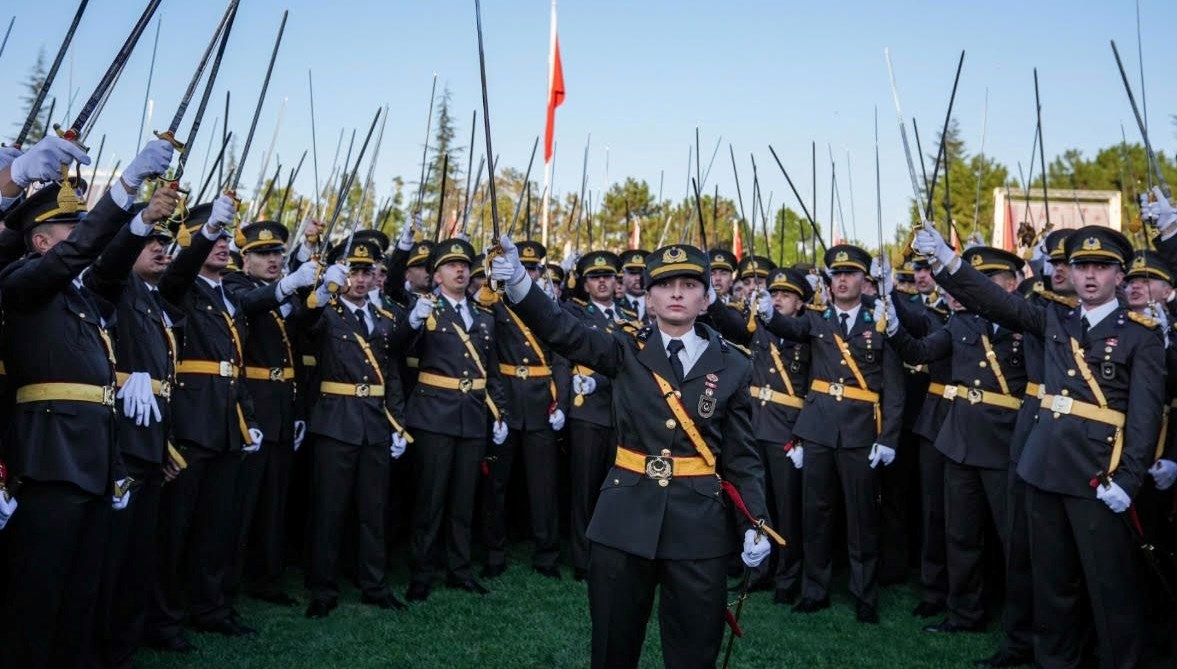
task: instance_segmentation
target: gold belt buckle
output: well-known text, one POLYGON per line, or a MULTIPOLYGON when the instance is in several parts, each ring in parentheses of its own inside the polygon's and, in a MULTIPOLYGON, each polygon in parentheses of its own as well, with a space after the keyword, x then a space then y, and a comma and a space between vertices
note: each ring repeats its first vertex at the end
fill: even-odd
POLYGON ((275 382, 284 381, 283 368, 279 367, 273 367, 269 369, 269 380, 275 382))
POLYGON ((365 398, 370 397, 371 393, 371 389, 370 385, 365 383, 366 384, 357 384, 355 387, 355 393, 356 397, 361 398, 365 398))
POLYGON ((225 361, 220 361, 218 364, 218 374, 222 377, 231 377, 235 376, 234 371, 234 366, 232 363, 225 361))
POLYGON ((831 383, 829 386, 829 390, 828 394, 836 398, 837 401, 842 401, 844 394, 844 385, 840 383, 831 383))
POLYGON ((945 386, 943 397, 947 400, 954 400, 959 392, 959 387, 954 385, 945 386))
POLYGON ((468 393, 473 386, 473 381, 468 378, 463 378, 458 382, 459 390, 463 393, 468 393))
POLYGON ((1067 396, 1055 395, 1051 404, 1051 411, 1058 414, 1069 414, 1072 412, 1073 404, 1073 398, 1067 396))
POLYGON ((160 390, 159 395, 164 399, 170 399, 171 395, 172 387, 170 381, 160 381, 160 390))
POLYGON ((112 407, 115 405, 116 393, 116 386, 102 386, 102 404, 105 406, 112 407))
POLYGON ((529 377, 530 371, 527 366, 523 365, 517 365, 515 371, 516 377, 522 380, 525 380, 529 377))
POLYGON ((973 388, 968 389, 967 398, 969 403, 974 405, 980 403, 983 399, 983 392, 979 389, 973 388))
POLYGON ((758 393, 757 398, 762 401, 771 401, 773 393, 772 389, 768 386, 764 386, 760 388, 758 393))
POLYGON ((647 478, 657 481, 660 486, 666 487, 673 476, 673 458, 663 455, 648 455, 645 459, 645 464, 644 471, 647 478))

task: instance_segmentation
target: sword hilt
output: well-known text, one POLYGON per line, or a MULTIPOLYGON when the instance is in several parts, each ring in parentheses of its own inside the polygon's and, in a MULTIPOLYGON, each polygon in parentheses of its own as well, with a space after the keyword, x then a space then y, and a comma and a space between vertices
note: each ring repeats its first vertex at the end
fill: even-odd
POLYGON ((483 304, 490 304, 497 300, 503 289, 503 287, 490 278, 492 262, 494 258, 503 254, 503 250, 500 244, 497 242, 486 251, 483 263, 485 273, 487 278, 479 290, 477 300, 483 304))
POLYGON ((53 128, 57 136, 74 144, 84 152, 89 153, 89 147, 88 147, 81 143, 79 133, 72 128, 62 129, 60 124, 54 124, 53 128))
POLYGON ((186 145, 176 139, 172 131, 168 130, 169 131, 152 131, 158 140, 159 139, 169 142, 177 152, 182 153, 186 150, 186 145))

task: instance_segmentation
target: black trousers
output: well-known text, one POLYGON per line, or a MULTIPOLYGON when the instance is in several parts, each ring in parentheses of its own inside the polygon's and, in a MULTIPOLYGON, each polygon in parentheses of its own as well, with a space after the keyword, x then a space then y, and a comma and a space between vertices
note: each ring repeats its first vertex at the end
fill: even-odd
POLYGON ((919 454, 919 437, 908 430, 902 430, 896 456, 891 465, 884 467, 880 464, 879 471, 881 500, 879 534, 886 539, 880 543, 879 581, 884 585, 907 582, 912 541, 909 525, 913 519, 912 508, 912 487, 917 477, 919 454))
POLYGON ((414 583, 431 585, 436 567, 434 562, 443 525, 446 529, 445 546, 447 574, 458 579, 472 579, 471 555, 473 507, 482 459, 486 445, 485 437, 461 438, 416 429, 414 445, 417 487, 413 518, 412 557, 412 579, 414 583))
POLYGON ((27 669, 78 667, 92 648, 94 617, 101 571, 103 546, 108 534, 112 499, 106 495, 92 495, 69 483, 43 483, 26 479, 17 496, 19 507, 4 530, 9 539, 6 568, 9 587, 0 617, 0 666, 27 669))
POLYGON ((877 607, 878 591, 877 575, 879 558, 879 474, 869 466, 869 448, 833 448, 806 441, 803 471, 804 502, 803 506, 805 563, 802 597, 817 600, 828 598, 832 571, 833 532, 836 525, 832 512, 837 505, 836 492, 841 488, 847 523, 847 546, 850 568, 849 592, 860 602, 877 607))
POLYGON ((223 593, 230 555, 238 524, 233 514, 238 473, 245 455, 237 451, 216 452, 190 443, 180 442, 179 447, 189 466, 176 478, 163 487, 160 504, 155 588, 148 612, 146 636, 158 642, 179 635, 186 608, 192 622, 198 625, 208 625, 227 618, 231 614, 223 593))
POLYGON ((992 518, 1004 550, 1007 527, 1006 507, 1008 470, 971 467, 948 460, 945 464, 945 509, 949 589, 947 603, 950 620, 973 625, 984 623, 985 615, 983 595, 985 569, 984 565, 985 539, 988 518, 992 518))
POLYGON ((726 574, 727 556, 695 560, 647 559, 597 543, 592 543, 588 577, 590 613, 592 624, 592 668, 597 669, 626 669, 638 666, 656 587, 660 587, 659 620, 664 666, 673 669, 714 667, 723 641, 726 600, 726 574))
POLYGON ((614 429, 571 418, 568 422, 569 436, 571 490, 571 550, 572 566, 577 569, 587 569, 590 555, 590 543, 586 536, 588 525, 592 517, 602 484, 616 457, 616 441, 614 429))
POLYGON ((771 573, 776 591, 800 586, 803 557, 803 519, 802 514, 803 470, 795 468, 785 451, 782 444, 758 440, 761 458, 767 474, 767 492, 769 497, 772 527, 786 539, 786 547, 778 551, 773 551, 775 560, 766 560, 756 569, 757 579, 773 565, 771 573))
POLYGON ((106 543, 102 578, 96 620, 96 649, 92 656, 96 667, 130 667, 132 657, 142 642, 146 617, 146 607, 151 594, 156 570, 156 539, 163 478, 160 465, 124 455, 127 473, 140 484, 134 488, 127 508, 111 513, 110 532, 106 543))
POLYGON ((253 588, 257 592, 272 594, 280 592, 279 582, 283 573, 286 536, 286 512, 294 454, 292 442, 283 443, 266 441, 260 451, 248 456, 244 461, 238 481, 237 501, 238 505, 237 514, 241 521, 234 552, 230 582, 226 589, 230 596, 237 593, 246 574, 257 575, 253 588))
POLYGON ((1026 507, 1026 496, 1027 484, 1017 475, 1015 466, 1012 462, 1008 471, 1007 492, 1005 559, 1006 575, 1005 601, 1002 620, 1005 635, 1001 647, 1009 653, 1026 656, 1033 654, 1034 614, 1033 602, 1034 582, 1030 551, 1029 520, 1026 507))
POLYGON ((1026 496, 1029 519, 1031 555, 1034 577, 1035 658, 1045 668, 1080 667, 1085 627, 1082 620, 1084 591, 1090 602, 1101 668, 1135 668, 1141 662, 1147 630, 1137 572, 1134 542, 1126 524, 1127 515, 1114 513, 1093 495, 1088 499, 1055 494, 1027 484, 1026 496))
POLYGON ((920 472, 922 529, 920 578, 922 587, 921 600, 930 604, 945 605, 948 594, 948 579, 946 545, 944 472, 946 459, 935 447, 932 440, 920 436, 919 468, 920 472))
POLYGON ((533 567, 551 567, 557 564, 560 550, 558 528, 557 480, 559 456, 555 443, 556 433, 548 427, 537 430, 527 431, 511 431, 507 440, 501 446, 487 445, 488 451, 496 457, 488 463, 489 474, 482 487, 483 527, 484 541, 487 549, 486 564, 501 565, 506 561, 506 494, 514 461, 522 454, 527 490, 530 521, 534 543, 533 567))
POLYGON ((310 561, 307 580, 313 601, 327 602, 337 599, 339 590, 336 580, 343 527, 348 506, 354 505, 357 522, 356 579, 363 595, 374 598, 387 594, 386 581, 385 511, 391 457, 387 443, 355 445, 316 435, 313 455, 312 514, 310 561))

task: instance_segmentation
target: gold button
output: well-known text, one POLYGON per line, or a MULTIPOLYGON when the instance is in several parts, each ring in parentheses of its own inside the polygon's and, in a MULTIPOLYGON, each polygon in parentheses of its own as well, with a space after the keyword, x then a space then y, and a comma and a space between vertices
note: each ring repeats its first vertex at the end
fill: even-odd
POLYGON ((677 422, 673 419, 667 419, 665 423, 666 428, 672 430, 677 427, 677 422))

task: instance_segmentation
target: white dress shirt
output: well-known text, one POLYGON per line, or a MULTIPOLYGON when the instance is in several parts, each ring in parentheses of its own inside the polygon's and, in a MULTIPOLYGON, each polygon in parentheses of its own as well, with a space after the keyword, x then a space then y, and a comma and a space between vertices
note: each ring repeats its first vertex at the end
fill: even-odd
POLYGON ((443 293, 442 296, 460 315, 467 331, 470 330, 473 324, 473 318, 466 299, 455 301, 443 293))
POLYGON ((668 345, 672 339, 678 339, 683 342, 684 348, 678 352, 678 356, 683 366, 683 373, 685 377, 707 347, 708 341, 700 336, 692 329, 680 337, 673 337, 659 330, 664 350, 669 358, 668 345))
POLYGON ((198 275, 198 278, 203 281, 217 292, 225 295, 222 301, 226 311, 231 317, 235 316, 236 308, 231 304, 223 290, 223 283, 218 281, 216 282, 202 275, 198 275))
POLYGON ((1117 300, 1113 299, 1100 306, 1089 309, 1085 306, 1081 307, 1080 313, 1081 317, 1085 317, 1089 325, 1089 329, 1094 329, 1098 323, 1115 311, 1119 305, 1117 300))

